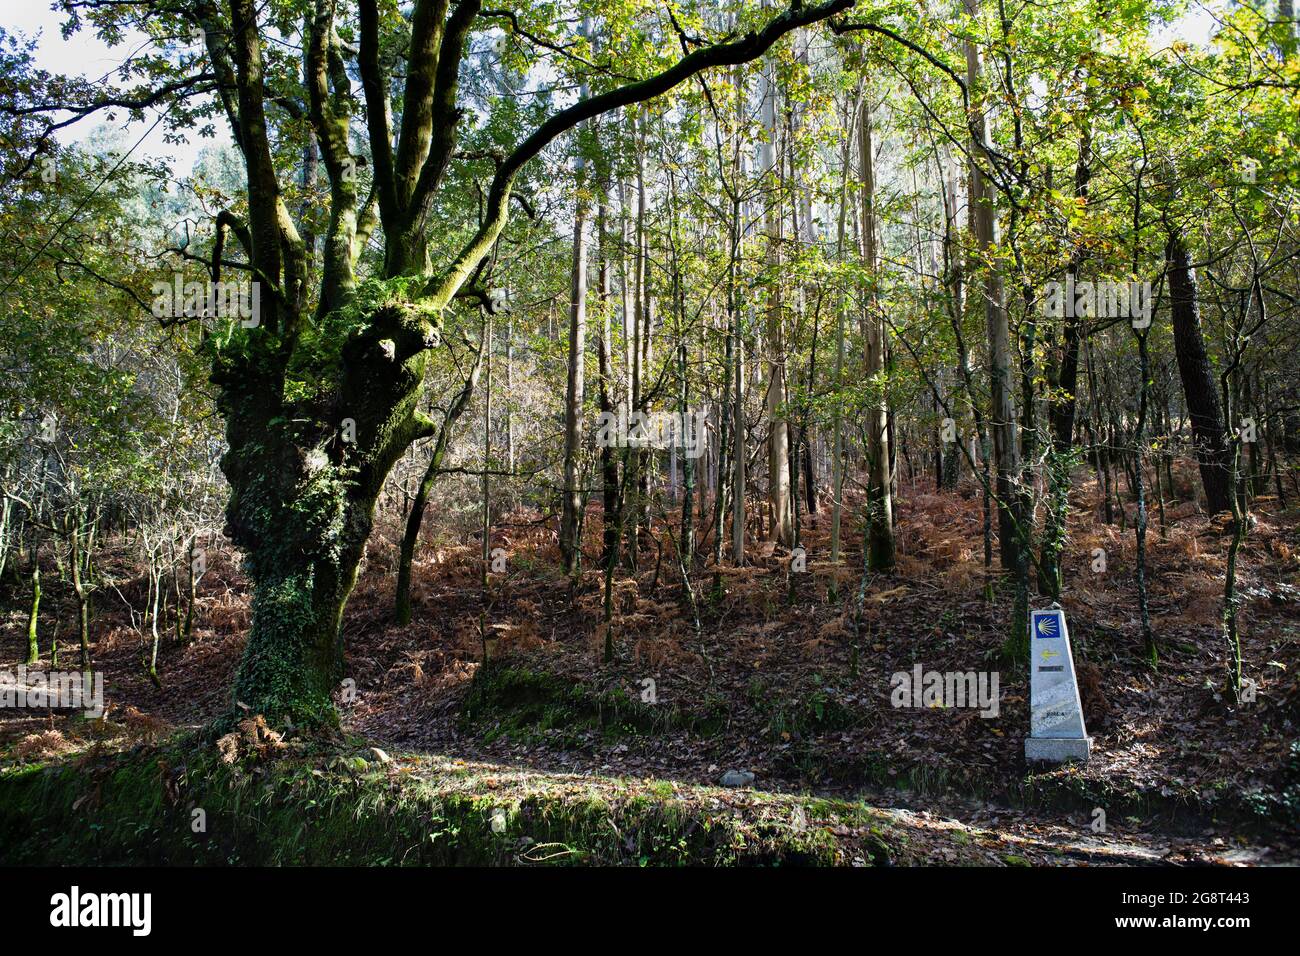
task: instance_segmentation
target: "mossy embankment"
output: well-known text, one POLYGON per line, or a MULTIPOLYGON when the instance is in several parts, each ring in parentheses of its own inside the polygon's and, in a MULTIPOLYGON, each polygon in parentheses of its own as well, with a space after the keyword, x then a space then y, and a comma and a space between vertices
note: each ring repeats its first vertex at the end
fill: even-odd
POLYGON ((0 773, 0 864, 314 865, 810 865, 915 863, 925 860, 927 843, 893 824, 886 814, 862 804, 686 786, 668 782, 550 775, 422 755, 391 757, 361 744, 282 742, 260 756, 251 750, 233 759, 212 742, 189 736, 168 743, 52 764, 8 768, 0 773))

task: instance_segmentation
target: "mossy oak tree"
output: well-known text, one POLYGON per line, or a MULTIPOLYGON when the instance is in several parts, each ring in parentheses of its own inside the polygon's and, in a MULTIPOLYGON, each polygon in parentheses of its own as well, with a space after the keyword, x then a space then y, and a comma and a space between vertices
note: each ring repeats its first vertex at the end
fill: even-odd
POLYGON ((467 38, 483 25, 513 24, 510 12, 483 10, 480 0, 416 0, 408 22, 380 0, 316 0, 306 12, 301 96, 330 187, 329 214, 318 269, 308 269, 311 252, 293 221, 277 170, 268 104, 285 99, 282 70, 271 84, 258 10, 252 0, 229 0, 226 10, 201 0, 192 7, 247 174, 247 222, 223 214, 210 267, 214 281, 220 275, 225 237, 234 235, 263 290, 260 323, 210 338, 213 375, 229 447, 221 463, 231 487, 226 531, 244 552, 253 590, 253 620, 235 683, 235 699, 255 711, 308 724, 333 720, 332 693, 342 675, 342 615, 369 537, 377 497, 392 466, 411 444, 438 431, 419 408, 427 361, 439 342, 440 318, 458 296, 488 303, 479 272, 507 222, 512 189, 521 168, 557 138, 587 118, 655 97, 710 67, 743 63, 761 56, 786 33, 848 10, 855 0, 792 5, 753 30, 708 43, 682 35, 683 56, 667 69, 590 97, 553 114, 506 155, 498 156, 479 220, 464 248, 447 263, 434 263, 428 244, 431 213, 458 146, 458 81, 467 38), (348 135, 354 114, 365 121, 373 183, 370 198, 361 197, 348 135), (384 245, 382 272, 359 281, 358 256, 374 229, 384 245), (397 91, 389 69, 403 46, 405 78, 397 91), (354 98, 349 61, 354 57, 362 95, 354 98), (355 46, 339 38, 343 23, 356 37, 355 46))

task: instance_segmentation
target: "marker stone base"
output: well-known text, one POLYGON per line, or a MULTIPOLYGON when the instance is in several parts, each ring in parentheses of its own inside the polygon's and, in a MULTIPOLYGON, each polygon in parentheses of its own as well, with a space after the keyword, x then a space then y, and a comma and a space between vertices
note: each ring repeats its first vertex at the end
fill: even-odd
POLYGON ((1030 737, 1025 740, 1025 756, 1027 763, 1042 763, 1059 764, 1076 761, 1085 763, 1089 760, 1092 741, 1092 737, 1076 738, 1041 738, 1030 737))

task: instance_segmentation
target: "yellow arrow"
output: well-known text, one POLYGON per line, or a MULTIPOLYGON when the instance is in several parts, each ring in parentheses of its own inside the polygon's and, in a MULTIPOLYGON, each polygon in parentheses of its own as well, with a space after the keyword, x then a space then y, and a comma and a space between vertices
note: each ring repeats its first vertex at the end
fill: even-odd
POLYGON ((1054 657, 1059 656, 1058 653, 1049 649, 1043 649, 1041 656, 1043 661, 1047 661, 1054 657))

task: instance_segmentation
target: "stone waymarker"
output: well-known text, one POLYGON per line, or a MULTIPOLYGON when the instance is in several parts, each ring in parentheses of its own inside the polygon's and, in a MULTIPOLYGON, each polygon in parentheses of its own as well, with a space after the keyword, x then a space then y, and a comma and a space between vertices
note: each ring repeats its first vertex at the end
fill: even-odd
POLYGON ((1086 732, 1063 609, 1053 609, 1032 611, 1030 624, 1031 684, 1031 735, 1025 742, 1025 755, 1028 762, 1060 763, 1073 760, 1086 762, 1090 755, 1091 741, 1086 732))

